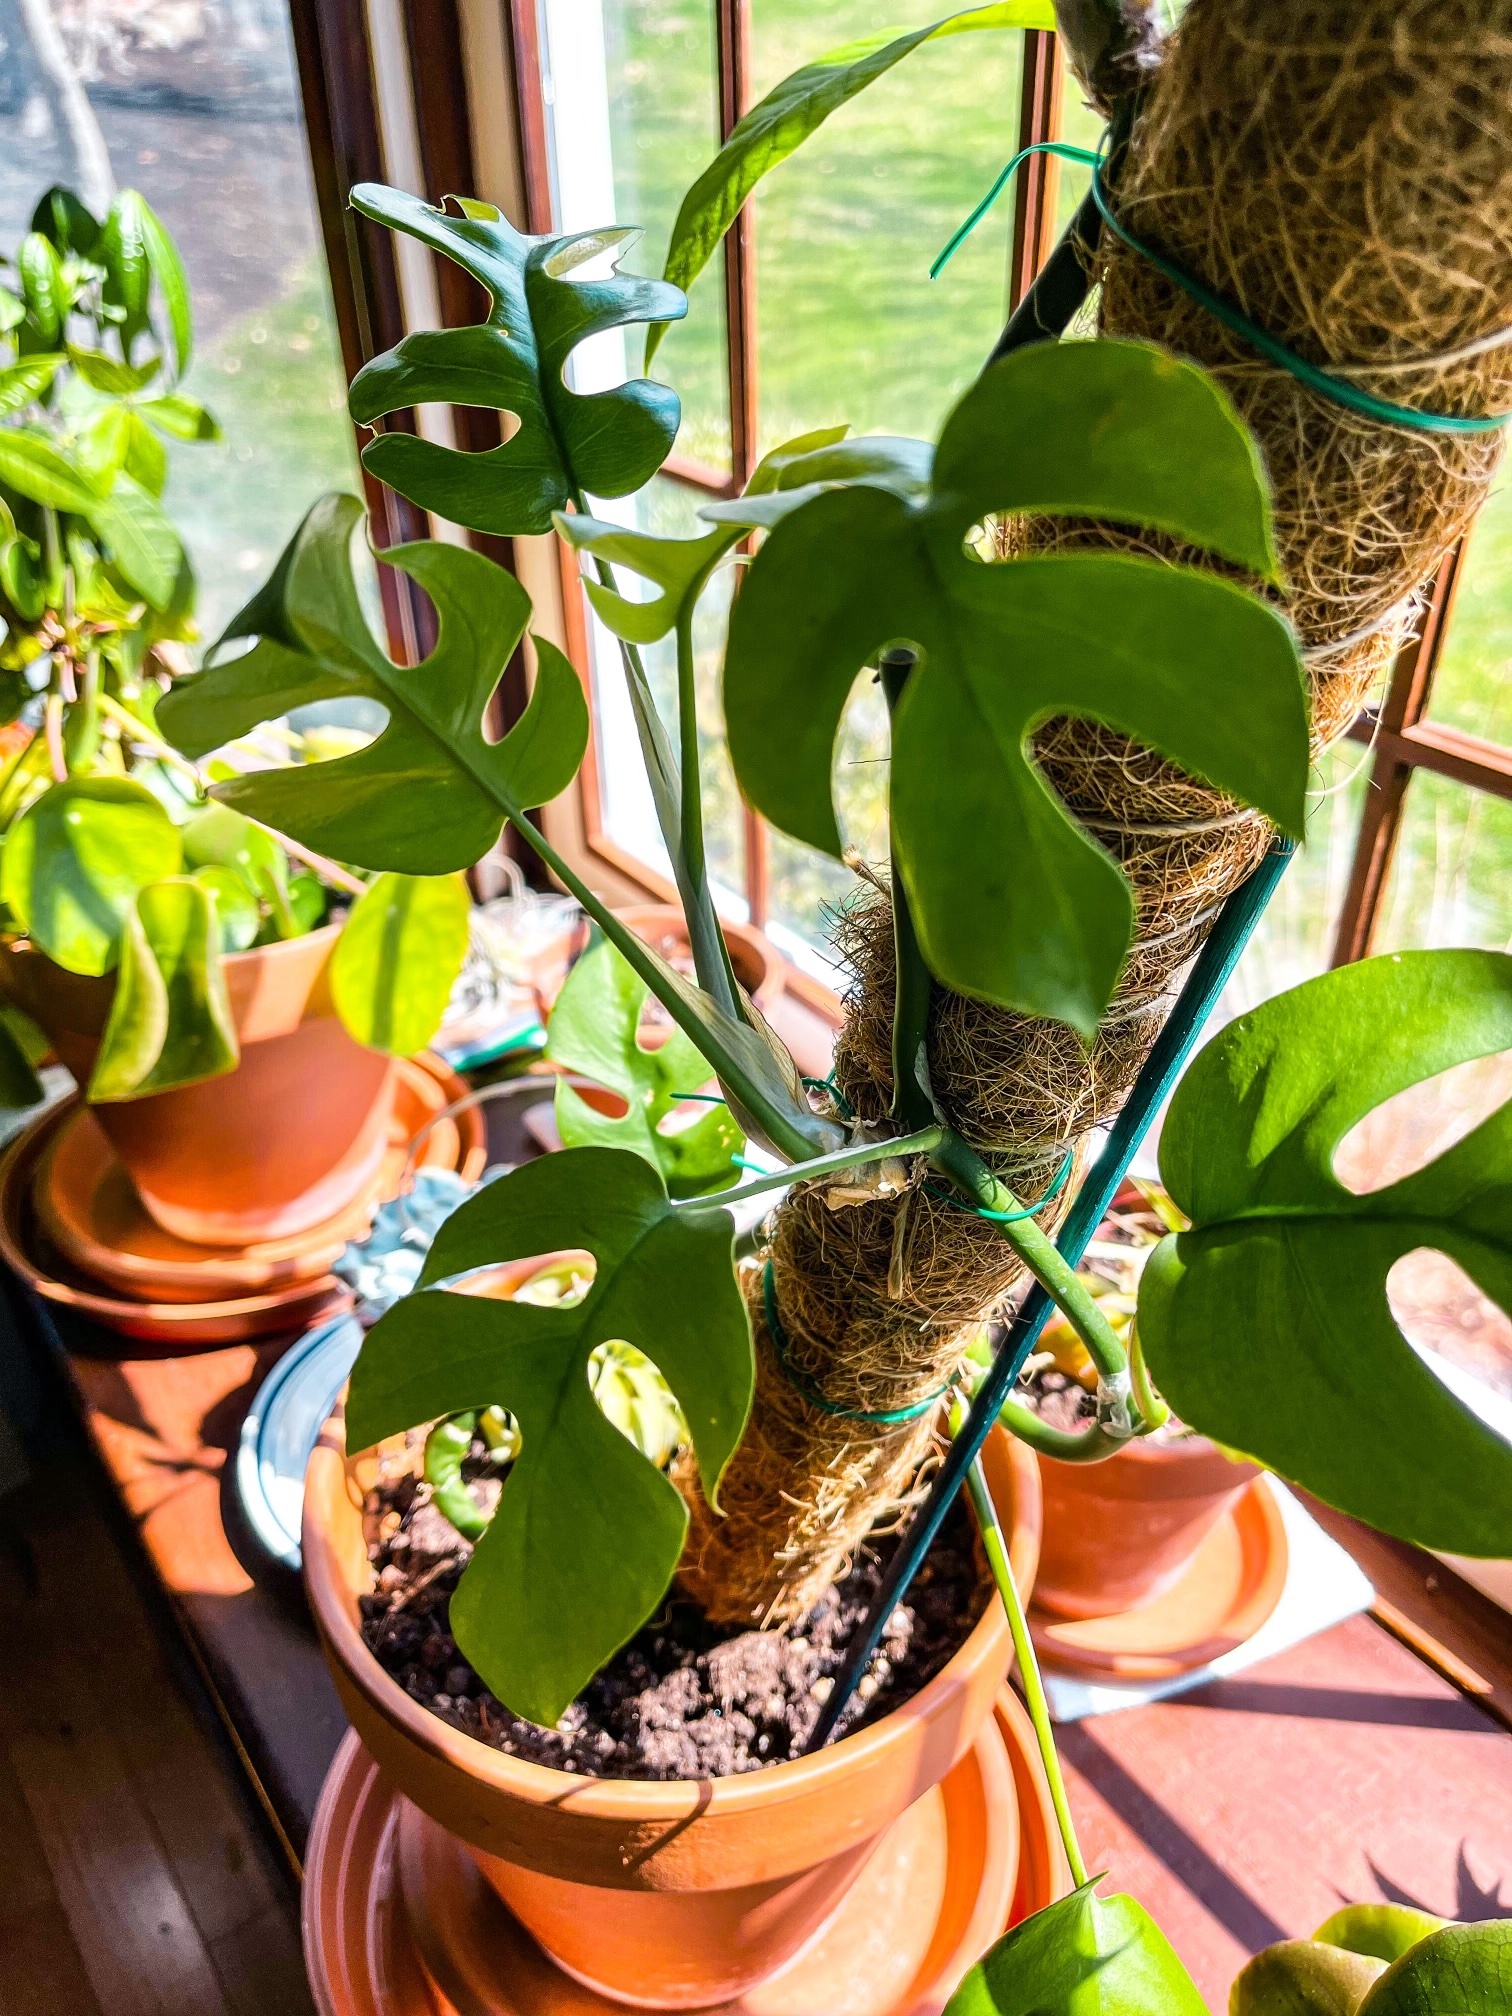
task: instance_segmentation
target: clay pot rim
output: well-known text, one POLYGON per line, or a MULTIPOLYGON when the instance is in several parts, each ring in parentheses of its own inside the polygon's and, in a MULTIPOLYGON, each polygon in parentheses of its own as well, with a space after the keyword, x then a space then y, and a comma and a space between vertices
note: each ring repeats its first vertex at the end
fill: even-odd
MULTIPOLYGON (((345 929, 345 920, 327 923, 289 939, 280 939, 235 953, 223 952, 219 955, 224 966, 241 968, 274 955, 290 955, 296 949, 333 939, 345 929)), ((17 936, 5 936, 0 942, 8 955, 37 958, 78 980, 111 981, 115 970, 100 975, 75 974, 72 969, 63 967, 24 933, 17 936)))
MULTIPOLYGON (((361 1517, 351 1498, 346 1464, 344 1423, 337 1412, 327 1421, 307 1469, 302 1547, 306 1589, 325 1648, 374 1709, 405 1739, 464 1775, 527 1805, 562 1807, 594 1820, 664 1822, 701 1818, 716 1810, 726 1817, 805 1796, 831 1783, 840 1787, 856 1768, 903 1739, 908 1726, 945 1708, 959 1685, 957 1673, 995 1655, 1009 1634, 1006 1616, 994 1594, 962 1646, 923 1688, 881 1720, 811 1755, 730 1777, 670 1782, 596 1778, 565 1772, 507 1755, 451 1727, 410 1698, 370 1652, 347 1602, 347 1590, 328 1531, 327 1506, 336 1498, 361 1517)), ((1004 1435, 1017 1477, 1025 1483, 1035 1459, 1025 1444, 1004 1435)))

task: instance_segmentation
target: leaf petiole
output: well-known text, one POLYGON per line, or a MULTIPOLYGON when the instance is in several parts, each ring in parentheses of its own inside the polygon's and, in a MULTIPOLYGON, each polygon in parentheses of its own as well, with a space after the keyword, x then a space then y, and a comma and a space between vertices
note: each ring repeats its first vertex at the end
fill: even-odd
POLYGON ((712 1197, 684 1200, 687 1204, 709 1205, 710 1201, 725 1206, 845 1169, 904 1155, 932 1153, 944 1131, 937 1123, 907 1135, 875 1141, 861 1142, 827 1155, 810 1159, 765 1175, 737 1189, 716 1193, 712 1197))

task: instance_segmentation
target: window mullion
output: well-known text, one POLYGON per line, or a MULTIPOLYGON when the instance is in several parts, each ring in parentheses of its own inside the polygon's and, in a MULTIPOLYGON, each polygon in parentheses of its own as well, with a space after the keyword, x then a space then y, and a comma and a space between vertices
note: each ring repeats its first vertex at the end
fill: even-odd
MULTIPOLYGON (((1058 163, 1054 156, 1039 154, 1023 163, 1016 178, 1014 223, 1009 272, 1009 311, 1022 299, 1051 249, 1058 195, 1058 163)), ((1024 31, 1017 147, 1022 148, 1057 139, 1060 133, 1063 68, 1056 36, 1051 31, 1024 31)))
MULTIPOLYGON (((1426 713, 1450 618, 1464 549, 1461 543, 1446 556, 1436 576, 1420 630, 1399 652, 1379 719, 1380 728, 1392 739, 1376 756, 1367 790, 1349 885, 1340 918, 1331 964, 1336 967, 1369 956, 1398 841, 1414 763, 1402 759, 1403 735, 1418 724, 1426 713)), ((1375 721, 1363 715, 1350 733, 1370 741, 1375 731, 1375 721)))

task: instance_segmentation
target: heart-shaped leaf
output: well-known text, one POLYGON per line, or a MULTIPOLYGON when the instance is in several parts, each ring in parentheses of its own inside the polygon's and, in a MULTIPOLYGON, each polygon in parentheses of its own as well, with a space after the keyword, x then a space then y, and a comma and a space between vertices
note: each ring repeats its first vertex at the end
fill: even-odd
MULTIPOLYGON (((1051 0, 999 0, 996 4, 971 9, 910 32, 886 31, 826 53, 787 77, 740 119, 721 149, 684 197, 671 235, 663 277, 685 291, 706 265, 760 179, 787 158, 833 113, 925 42, 976 30, 1054 30, 1057 21, 1051 0)), ((648 333, 645 364, 648 369, 665 330, 659 325, 648 333)))
POLYGON ((248 949, 258 937, 262 924, 261 910, 256 896, 236 869, 211 864, 193 869, 193 879, 213 897, 221 951, 235 953, 248 949))
POLYGON ((377 877, 354 906, 343 929, 330 968, 331 992, 337 1011, 349 1032, 365 1046, 399 1056, 410 1056, 429 1045, 438 1030, 468 948, 471 904, 462 876, 422 877, 387 874, 377 877))
POLYGON ((189 876, 155 882, 140 892, 126 919, 111 1009, 86 1095, 94 1103, 130 1099, 223 1075, 239 1063, 239 1048, 222 970, 214 898, 189 876))
POLYGON ((705 1489, 712 1498, 743 1429, 755 1379, 749 1323, 732 1265, 733 1223, 715 1206, 671 1206, 659 1175, 636 1154, 596 1147, 564 1151, 526 1165, 468 1199, 440 1228, 416 1292, 397 1303, 370 1332, 354 1371, 347 1407, 348 1442, 354 1450, 432 1418, 497 1402, 518 1422, 523 1444, 491 1523, 449 1604, 457 1644, 496 1694, 518 1713, 550 1726, 601 1664, 633 1634, 666 1592, 683 1545, 688 1515, 678 1491, 605 1418, 589 1391, 589 1358, 600 1343, 625 1340, 650 1356, 683 1407, 705 1489), (564 1249, 587 1249, 596 1261, 592 1288, 576 1307, 546 1307, 467 1296, 433 1284, 483 1266, 564 1249))
POLYGON ((78 974, 102 975, 116 964, 123 931, 139 893, 154 881, 177 875, 183 861, 180 835, 159 800, 142 785, 122 776, 75 777, 51 786, 29 805, 8 832, 0 865, 0 896, 35 942, 59 964, 78 974))
POLYGON ((1344 1134, 1387 1098, 1454 1065, 1512 1047, 1512 956, 1481 951, 1428 951, 1371 959, 1312 980, 1231 1023, 1194 1060, 1173 1099, 1161 1138, 1161 1178, 1192 1226, 1158 1246, 1143 1274, 1138 1323, 1147 1361, 1165 1396, 1189 1425, 1253 1455, 1333 1504, 1393 1535, 1472 1556, 1512 1554, 1512 1449, 1439 1381, 1398 1330, 1387 1300, 1387 1277, 1396 1260, 1423 1247, 1446 1253, 1501 1307, 1512 1311, 1512 1103, 1504 1106, 1424 1169, 1363 1196, 1345 1189, 1332 1170, 1344 1134))
POLYGON ((1385 1972, 1386 1962, 1337 1947, 1305 1940, 1278 1942, 1254 1957, 1235 1978, 1230 1993, 1229 2016, 1354 2016, 1377 1978, 1385 1972))
POLYGON ((1382 1974, 1360 2005, 1359 2016, 1512 2016, 1512 1922, 1506 1919, 1482 1923, 1450 1925, 1420 1941, 1382 1974))
POLYGON ((1167 1940, 1142 1906, 1124 1894, 1101 1900, 1090 1883, 1015 1925, 967 1975, 946 2007, 945 2016, 1209 2016, 1199 1993, 1167 1940))
POLYGON ((555 1112, 563 1143, 570 1147, 597 1145, 630 1149, 659 1169, 673 1198, 692 1197, 727 1187, 739 1179, 734 1157, 745 1143, 740 1129, 723 1103, 711 1106, 695 1123, 667 1134, 660 1126, 680 1106, 679 1094, 696 1091, 709 1077, 709 1066, 689 1038, 674 1027, 657 1049, 642 1048, 637 1036, 649 989, 611 944, 603 942, 586 953, 572 969, 551 1013, 546 1055, 551 1061, 616 1093, 627 1102, 628 1112, 619 1118, 598 1113, 563 1079, 556 1087, 555 1112))
POLYGON ((380 223, 405 232, 464 268, 490 295, 489 320, 463 329, 416 331, 362 368, 350 387, 352 418, 369 425, 390 412, 426 402, 497 408, 520 423, 508 442, 487 451, 466 454, 406 432, 381 433, 362 450, 364 467, 413 501, 458 524, 503 535, 543 533, 576 492, 613 499, 639 488, 657 470, 672 445, 680 419, 679 400, 671 390, 643 378, 595 393, 577 393, 566 382, 571 353, 591 335, 637 323, 674 321, 687 312, 684 295, 664 282, 618 275, 575 281, 573 274, 607 254, 615 261, 640 233, 620 227, 560 237, 522 237, 493 206, 469 201, 457 217, 398 190, 364 182, 350 192, 353 208, 380 223))
POLYGON ((492 847, 502 827, 505 805, 523 809, 552 800, 571 782, 587 744, 587 712, 580 682, 561 652, 537 638, 538 674, 522 720, 497 744, 483 738, 484 709, 530 618, 530 601, 513 576, 470 549, 430 541, 391 549, 383 557, 420 583, 436 608, 440 634, 433 654, 413 669, 394 665, 372 634, 352 575, 349 540, 363 510, 356 499, 335 493, 312 508, 261 593, 234 619, 221 642, 255 636, 254 649, 175 686, 158 708, 158 725, 178 747, 197 757, 296 707, 317 700, 361 695, 382 702, 390 718, 373 742, 352 755, 316 765, 259 771, 214 785, 213 797, 329 855, 373 869, 439 875, 469 867, 492 847))
POLYGON ((1360 1955, 1392 1963, 1419 1941, 1443 1927, 1446 1921, 1415 1908, 1384 1903, 1347 1905, 1331 1915, 1312 1935, 1313 1941, 1333 1946, 1360 1955))
POLYGON ((1033 727, 1058 712, 1086 716, 1128 733, 1300 834, 1309 759, 1305 694, 1294 641, 1282 618, 1254 596, 1208 573, 1097 551, 984 564, 966 549, 967 532, 990 512, 1075 514, 1152 525, 1264 576, 1275 569, 1268 506, 1253 443, 1218 389, 1200 372, 1143 345, 1104 342, 1029 347, 989 368, 945 423, 922 504, 870 483, 816 495, 772 530, 734 606, 724 679, 730 754, 746 797, 785 832, 838 856, 842 845, 832 806, 831 767, 841 716, 857 673, 888 644, 905 639, 923 654, 894 716, 890 801, 894 850, 930 970, 949 987, 1092 1032, 1112 992, 1132 933, 1132 900, 1119 868, 1067 815, 1026 754, 1033 727))

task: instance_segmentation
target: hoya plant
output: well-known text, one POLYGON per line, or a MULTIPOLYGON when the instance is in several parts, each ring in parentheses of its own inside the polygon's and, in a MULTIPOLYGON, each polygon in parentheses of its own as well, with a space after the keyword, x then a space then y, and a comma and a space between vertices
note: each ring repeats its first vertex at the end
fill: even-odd
MULTIPOLYGON (((220 958, 317 929, 339 904, 351 914, 331 971, 335 1006, 359 1041, 404 1054, 432 1037, 466 948, 468 899, 461 881, 382 877, 374 883, 288 844, 205 793, 210 780, 162 740, 154 710, 194 632, 194 574, 161 502, 172 446, 218 438, 214 417, 178 387, 192 355, 192 309, 186 274, 170 235, 138 194, 124 191, 101 222, 63 188, 44 196, 0 283, 0 707, 9 741, 0 786, 0 926, 8 944, 22 938, 71 975, 116 976, 109 1019, 86 1092, 95 1102, 134 1098, 231 1071, 239 1052, 220 958)), ((33 1068, 48 1043, 14 1004, 0 1022, 0 1100, 26 1106, 42 1096, 33 1068)), ((293 735, 261 759, 302 749, 293 735)))
MULTIPOLYGON (((572 386, 575 346, 603 329, 668 325, 755 177, 920 36, 812 64, 744 120, 678 220, 671 279, 621 275, 625 229, 533 238, 478 201, 440 208, 364 184, 352 203, 463 266, 489 297, 482 323, 410 336, 353 383, 356 418, 459 397, 514 421, 484 456, 384 433, 366 449, 368 469, 424 507, 491 533, 556 532, 583 555, 592 604, 618 643, 652 795, 686 913, 697 978, 683 977, 625 928, 528 815, 570 785, 587 746, 584 690, 513 578, 465 547, 420 542, 382 556, 422 586, 438 614, 439 644, 423 666, 396 665, 367 631, 352 583, 353 501, 316 505, 241 627, 255 646, 178 685, 158 710, 161 730, 194 760, 311 701, 360 696, 383 706, 386 725, 365 747, 303 773, 259 770, 211 783, 217 802, 341 860, 378 873, 455 874, 511 827, 596 921, 606 942, 569 989, 553 1039, 558 1059, 621 1095, 618 1118, 562 1101, 563 1150, 488 1185, 443 1223, 416 1287, 368 1333, 346 1403, 349 1447, 494 1407, 507 1412, 519 1450, 450 1605, 456 1642, 500 1700, 550 1725, 678 1579, 720 1621, 795 1618, 879 1517, 895 1512, 959 1400, 970 1346, 1017 1278, 1036 1278, 1097 1368, 1099 1455, 1155 1428, 1172 1402, 1186 1421, 1392 1532, 1463 1552, 1509 1552, 1512 1454, 1432 1379, 1390 1318, 1388 1273, 1417 1244, 1440 1246, 1507 1304, 1506 1109, 1416 1178, 1357 1198, 1331 1172, 1341 1137, 1381 1100, 1456 1061, 1512 1045, 1512 958, 1459 952, 1373 962, 1286 996, 1226 1031, 1193 1066, 1166 1124, 1164 1181, 1189 1222, 1149 1263, 1131 1350, 1051 1237, 1097 1098, 1118 1104, 1223 896, 1243 886, 1277 835, 1301 837, 1311 752, 1309 688, 1285 614, 1269 491, 1254 441, 1212 378, 1151 344, 1105 340, 1017 347, 982 371, 931 441, 850 437, 840 425, 779 447, 695 537, 655 538, 606 509, 649 483, 676 437, 676 394, 646 376, 587 395, 572 386), (753 549, 729 621, 722 691, 732 759, 746 799, 799 842, 843 853, 832 775, 838 734, 858 681, 879 680, 891 717, 890 848, 843 921, 858 976, 831 1080, 811 1085, 732 976, 709 886, 699 782, 694 616, 716 570, 753 549), (680 1408, 682 1447, 668 1471, 610 1424, 591 1387, 611 1343, 650 1359, 680 1408), (510 1303, 458 1293, 480 1269, 562 1250, 588 1255, 580 1296, 510 1303), (536 670, 528 708, 499 742, 484 736, 484 711, 505 664, 528 636, 536 670), (637 1035, 644 994, 666 1011, 680 1049, 655 1059, 637 1035), (761 1414, 776 1392, 801 1431, 777 1469, 761 1414), (1184 826, 1102 787, 1105 752, 1126 793, 1174 793, 1184 826), (675 670, 675 719, 658 713, 645 654, 668 650, 675 670), (741 1133, 777 1165, 728 1188, 741 1133), (731 1206, 782 1194, 756 1232, 737 1239, 731 1206), (841 1444, 855 1455, 838 1512, 832 1486, 841 1444)), ((979 1474, 972 1485, 1062 1817, 1077 1895, 1016 1929, 1013 1965, 991 1957, 961 1990, 963 2011, 1199 2011, 1177 1957, 1130 1899, 1098 1899, 1071 1830, 1022 1612, 979 1474)), ((959 16, 949 32, 1028 24, 1020 7, 959 16)))

